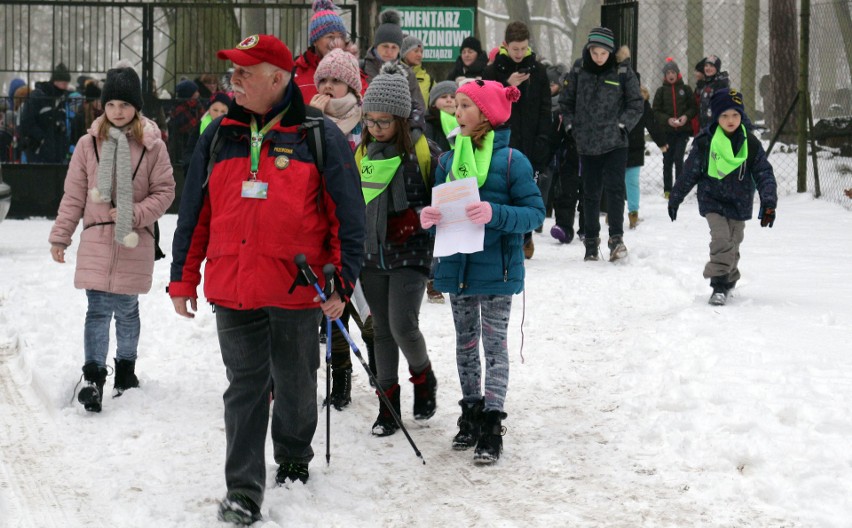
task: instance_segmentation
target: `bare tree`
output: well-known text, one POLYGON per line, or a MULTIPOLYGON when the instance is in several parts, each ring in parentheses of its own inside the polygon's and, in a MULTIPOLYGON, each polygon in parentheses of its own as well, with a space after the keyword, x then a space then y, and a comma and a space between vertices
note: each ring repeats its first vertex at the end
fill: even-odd
POLYGON ((505 0, 506 8, 510 21, 520 21, 524 23, 529 27, 531 26, 530 18, 531 16, 529 6, 526 1, 510 0, 505 0))
POLYGON ((740 89, 743 95, 746 108, 750 111, 755 110, 756 64, 758 45, 760 9, 760 0, 746 0, 744 7, 744 23, 740 80, 741 84, 740 89))
MULTIPOLYGON (((573 42, 572 59, 580 58, 589 33, 592 29, 600 24, 600 0, 585 0, 582 5, 578 22, 574 34, 573 42)), ((568 64, 574 63, 571 59, 568 64)))
POLYGON ((852 17, 850 14, 850 7, 848 2, 844 1, 838 1, 833 3, 835 12, 836 19, 840 29, 839 33, 842 37, 845 51, 847 65, 851 74, 852 72, 852 17))
POLYGON ((688 22, 687 39, 687 57, 688 63, 687 68, 691 76, 693 66, 702 58, 705 56, 704 47, 704 37, 703 4, 702 0, 688 0, 687 5, 687 18, 688 22))
MULTIPOLYGON (((770 95, 767 107, 766 123, 773 132, 777 131, 797 92, 798 74, 798 34, 796 0, 773 0, 769 5, 770 65, 770 95)), ((796 126, 795 111, 786 124, 784 132, 788 134, 794 133, 796 126)))

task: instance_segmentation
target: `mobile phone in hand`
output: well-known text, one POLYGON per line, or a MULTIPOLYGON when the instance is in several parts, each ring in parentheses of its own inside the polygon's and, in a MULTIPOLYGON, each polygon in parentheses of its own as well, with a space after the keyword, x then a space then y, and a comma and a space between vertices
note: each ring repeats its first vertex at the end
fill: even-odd
POLYGON ((523 74, 529 74, 530 72, 530 68, 528 67, 522 67, 517 70, 518 73, 523 74))

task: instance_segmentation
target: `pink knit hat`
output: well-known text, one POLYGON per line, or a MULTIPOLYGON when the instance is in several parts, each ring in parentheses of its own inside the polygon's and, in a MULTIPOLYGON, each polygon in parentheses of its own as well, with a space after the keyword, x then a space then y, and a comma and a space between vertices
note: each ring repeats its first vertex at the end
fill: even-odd
POLYGON ((353 89, 356 95, 360 98, 362 90, 362 86, 360 74, 360 70, 358 62, 352 54, 338 48, 333 50, 323 57, 316 69, 314 77, 314 81, 317 87, 322 79, 334 78, 344 82, 353 89))
POLYGON ((506 122, 511 117, 512 104, 520 98, 520 91, 514 86, 504 87, 501 82, 477 80, 463 84, 455 94, 466 94, 480 110, 492 126, 496 127, 506 122))

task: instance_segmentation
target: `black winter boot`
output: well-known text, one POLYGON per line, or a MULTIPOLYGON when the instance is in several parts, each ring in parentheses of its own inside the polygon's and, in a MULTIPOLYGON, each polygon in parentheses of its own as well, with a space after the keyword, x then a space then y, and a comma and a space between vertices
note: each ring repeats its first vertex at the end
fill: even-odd
POLYGON ((474 462, 481 464, 491 464, 495 462, 499 459, 502 449, 502 437, 505 433, 505 429, 502 425, 502 420, 506 418, 507 414, 503 412, 494 410, 485 410, 483 414, 482 429, 476 447, 474 457, 474 462))
POLYGON ((722 306, 726 304, 728 292, 728 284, 724 276, 711 277, 710 284, 713 289, 711 296, 708 301, 709 304, 716 306, 722 306))
POLYGON ((115 359, 115 376, 114 383, 115 397, 121 396, 126 389, 139 387, 139 382, 137 377, 135 374, 135 361, 115 359))
POLYGON ((276 485, 284 485, 290 482, 295 483, 297 480, 305 484, 309 478, 309 463, 290 462, 280 464, 276 474, 276 485))
POLYGON ((599 237, 593 238, 588 237, 583 240, 585 248, 585 252, 584 261, 599 261, 599 249, 600 239, 599 237))
POLYGON ((431 367, 431 362, 421 373, 417 374, 409 370, 412 376, 410 380, 414 385, 414 395, 413 412, 415 420, 425 420, 430 418, 435 414, 436 408, 436 397, 437 381, 431 367))
POLYGON ((627 256, 628 251, 623 241, 623 237, 620 235, 616 235, 609 238, 608 243, 608 247, 610 250, 610 262, 614 262, 627 256))
POLYGON ((457 422, 459 429, 453 440, 452 446, 454 450, 466 450, 476 445, 480 435, 484 399, 481 398, 473 403, 465 403, 463 400, 459 401, 462 411, 462 413, 457 422))
POLYGON ((351 403, 351 384, 352 368, 338 368, 332 367, 332 388, 330 396, 330 403, 336 410, 341 410, 351 403))
MULTIPOLYGON (((380 437, 392 435, 397 431, 399 427, 394 418, 390 410, 381 399, 379 399, 380 407, 379 414, 372 427, 372 434, 380 437)), ((394 384, 384 392, 390 402, 397 416, 400 416, 400 385, 394 384)))
POLYGON ((218 513, 218 520, 238 525, 250 525, 257 521, 262 520, 259 506, 245 495, 237 493, 228 493, 227 497, 220 502, 218 513))
POLYGON ((84 405, 86 410, 92 412, 101 412, 102 406, 103 389, 107 375, 107 369, 103 367, 99 367, 95 362, 85 363, 82 369, 85 383, 78 395, 78 402, 84 405))

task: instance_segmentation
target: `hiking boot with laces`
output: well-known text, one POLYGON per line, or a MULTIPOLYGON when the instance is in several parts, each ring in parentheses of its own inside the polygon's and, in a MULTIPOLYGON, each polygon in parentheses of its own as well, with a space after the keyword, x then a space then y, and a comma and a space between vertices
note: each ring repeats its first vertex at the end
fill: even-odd
POLYGON ((309 466, 307 463, 287 462, 280 465, 277 471, 275 480, 277 485, 284 485, 289 483, 299 481, 305 485, 309 478, 309 466))
POLYGON ((586 238, 583 240, 585 248, 585 252, 584 261, 599 261, 599 251, 600 237, 594 238, 586 238))
MULTIPOLYGON (((351 384, 352 368, 332 368, 332 387, 329 399, 332 406, 339 411, 351 403, 351 384)), ((329 401, 324 401, 323 406, 328 405, 329 401)))
MULTIPOLYGON (((392 435, 400 428, 389 409, 381 398, 379 399, 380 407, 380 411, 372 427, 372 434, 381 437, 392 435)), ((390 402, 397 416, 400 416, 400 388, 398 384, 394 384, 384 392, 390 402)))
POLYGON ((610 262, 614 262, 627 256, 627 249, 623 242, 623 237, 620 235, 616 235, 609 238, 608 243, 608 247, 610 250, 610 262))
POLYGON ((221 521, 239 525, 250 525, 262 519, 259 506, 245 495, 237 493, 229 493, 220 503, 218 511, 218 519, 221 521))

